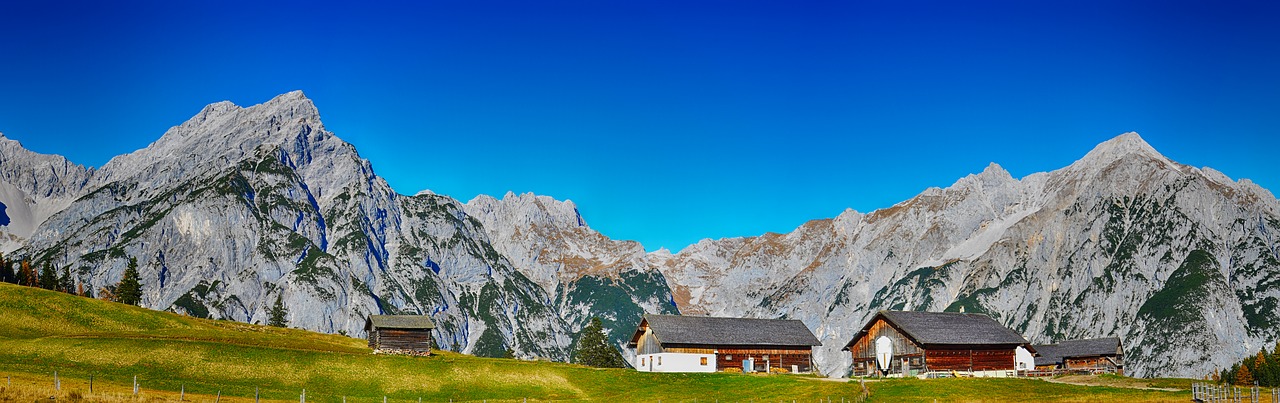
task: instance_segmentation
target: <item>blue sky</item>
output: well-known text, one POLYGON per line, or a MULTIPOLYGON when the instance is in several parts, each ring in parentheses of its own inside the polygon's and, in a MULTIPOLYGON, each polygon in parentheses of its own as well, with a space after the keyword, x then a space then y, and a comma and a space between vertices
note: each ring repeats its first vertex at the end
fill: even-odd
POLYGON ((0 131, 38 152, 61 154, 80 164, 102 166, 110 157, 144 147, 209 103, 225 100, 248 106, 299 88, 316 102, 327 128, 353 144, 401 194, 428 189, 466 201, 477 195, 532 192, 575 201, 591 226, 612 237, 677 250, 700 239, 789 231, 807 220, 835 216, 848 207, 866 212, 910 198, 929 186, 945 186, 996 161, 1017 176, 1064 167, 1097 144, 1123 132, 1138 131, 1155 148, 1182 164, 1209 166, 1280 192, 1280 23, 1280 2, 1259 2, 723 1, 568 1, 508 2, 447 0, 355 6, 348 4, 149 1, 99 2, 4 2, 0 11, 0 131))

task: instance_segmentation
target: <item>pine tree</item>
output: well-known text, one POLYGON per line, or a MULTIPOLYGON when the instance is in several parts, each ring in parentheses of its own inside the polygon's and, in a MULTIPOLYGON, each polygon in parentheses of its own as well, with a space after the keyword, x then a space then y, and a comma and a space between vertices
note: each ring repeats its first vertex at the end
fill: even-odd
POLYGON ((1254 381, 1252 373, 1249 369, 1249 365, 1241 365, 1237 373, 1236 372, 1235 383, 1237 385, 1248 386, 1252 386, 1254 381))
POLYGON ((16 283, 16 274, 14 271, 12 266, 4 259, 3 254, 0 254, 0 281, 8 283, 16 283))
POLYGON ((288 310, 283 304, 281 295, 277 295, 277 298, 272 308, 269 313, 268 325, 275 327, 287 327, 287 319, 288 310))
POLYGON ((593 367, 612 368, 624 368, 626 364, 620 353, 608 341, 603 331, 602 323, 598 317, 593 317, 589 325, 583 329, 574 353, 572 362, 593 367))
POLYGON ((16 283, 20 285, 32 287, 36 286, 37 282, 37 277, 34 271, 31 267, 29 261, 23 259, 20 263, 16 279, 17 279, 16 283))
POLYGON ((140 281, 136 258, 131 257, 119 283, 116 287, 115 295, 118 301, 125 304, 134 305, 139 305, 141 301, 142 287, 140 281))
POLYGON ((55 271, 50 263, 46 262, 41 271, 38 277, 39 287, 48 290, 56 290, 58 287, 58 280, 55 271))
POLYGON ((69 268, 64 268, 61 275, 57 278, 57 285, 58 291, 64 292, 70 294, 76 294, 75 283, 71 276, 69 268))

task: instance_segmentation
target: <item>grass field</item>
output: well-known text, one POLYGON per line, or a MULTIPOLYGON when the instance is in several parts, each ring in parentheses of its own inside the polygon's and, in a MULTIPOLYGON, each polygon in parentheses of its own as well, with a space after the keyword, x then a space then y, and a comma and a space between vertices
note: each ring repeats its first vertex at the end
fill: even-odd
MULTIPOLYGON (((594 369, 569 364, 482 358, 445 352, 429 357, 371 355, 363 340, 296 330, 200 319, 0 283, 0 401, 47 401, 50 396, 72 401, 177 401, 182 389, 186 401, 212 401, 219 392, 223 402, 252 401, 256 387, 264 400, 297 401, 304 388, 309 402, 381 402, 383 397, 396 402, 565 400, 669 402, 796 401, 851 401, 863 391, 858 382, 834 382, 801 375, 657 374, 615 369, 594 369), (136 376, 144 393, 132 396, 132 380, 136 376), (63 390, 53 390, 53 372, 58 371, 63 390), (94 383, 93 394, 87 389, 91 375, 94 383)), ((1083 386, 1022 379, 945 379, 941 380, 896 380, 867 382, 872 401, 895 402, 1109 401, 1152 402, 1190 401, 1190 393, 1131 389, 1125 385, 1083 386)))

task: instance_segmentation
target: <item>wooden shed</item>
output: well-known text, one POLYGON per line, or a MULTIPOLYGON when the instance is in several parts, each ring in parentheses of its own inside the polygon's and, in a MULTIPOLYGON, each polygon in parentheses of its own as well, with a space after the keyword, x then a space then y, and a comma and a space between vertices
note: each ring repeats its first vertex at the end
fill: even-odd
POLYGON ((779 368, 787 371, 812 372, 812 347, 822 345, 805 324, 798 320, 757 319, 649 314, 643 317, 627 346, 636 350, 635 367, 641 371, 676 372, 720 371, 730 368, 764 372, 779 368), (680 362, 681 366, 665 370, 669 362, 680 362), (678 354, 694 356, 685 357, 678 354))
POLYGON ((1116 337, 1085 339, 1063 341, 1055 344, 1039 345, 1033 346, 1039 354, 1035 359, 1036 370, 1049 371, 1061 370, 1070 371, 1086 371, 1094 373, 1112 373, 1123 375, 1123 349, 1120 339, 1116 337))
POLYGON ((368 336, 369 347, 378 352, 387 352, 429 354, 432 341, 432 330, 436 327, 429 317, 421 315, 372 315, 366 320, 365 329, 368 336))
POLYGON ((1021 335, 983 314, 939 312, 881 311, 872 317, 843 349, 851 352, 853 360, 853 375, 858 376, 901 374, 910 375, 931 371, 960 371, 982 375, 1000 376, 1016 369, 1016 351, 1019 346, 1031 351, 1035 351, 1021 335))

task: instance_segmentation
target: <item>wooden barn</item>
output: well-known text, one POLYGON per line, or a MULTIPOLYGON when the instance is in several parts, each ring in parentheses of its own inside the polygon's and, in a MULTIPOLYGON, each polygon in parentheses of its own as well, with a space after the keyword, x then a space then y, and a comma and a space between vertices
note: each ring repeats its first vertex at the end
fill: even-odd
POLYGON ((965 372, 980 376, 1004 376, 1017 370, 1018 348, 1024 348, 1024 354, 1036 352, 1021 335, 983 314, 940 312, 881 311, 871 318, 844 349, 851 352, 853 360, 853 376, 862 376, 899 374, 908 376, 930 371, 965 372))
POLYGON ((366 320, 365 329, 368 336, 369 347, 378 352, 388 352, 422 354, 429 354, 432 343, 432 331, 435 326, 429 317, 421 315, 372 315, 366 320))
POLYGON ((635 367, 640 371, 653 372, 707 372, 722 371, 729 368, 739 368, 748 372, 761 372, 776 371, 780 368, 788 372, 812 372, 812 347, 822 345, 804 323, 798 320, 779 320, 649 314, 643 317, 628 345, 636 351, 635 367))
POLYGON ((1063 341, 1055 344, 1039 345, 1032 346, 1040 354, 1035 359, 1036 370, 1047 371, 1085 371, 1093 373, 1112 373, 1123 375, 1123 349, 1120 339, 1115 337, 1073 340, 1063 341))

